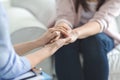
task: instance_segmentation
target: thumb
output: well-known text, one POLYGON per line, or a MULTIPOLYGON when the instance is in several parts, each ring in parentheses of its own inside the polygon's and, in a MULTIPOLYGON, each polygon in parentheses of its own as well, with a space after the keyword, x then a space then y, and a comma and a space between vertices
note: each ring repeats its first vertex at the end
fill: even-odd
POLYGON ((63 38, 58 40, 57 43, 59 46, 62 46, 70 43, 67 43, 72 39, 68 37, 67 38, 63 38))
POLYGON ((68 37, 63 39, 65 43, 70 41, 71 39, 72 38, 68 37))

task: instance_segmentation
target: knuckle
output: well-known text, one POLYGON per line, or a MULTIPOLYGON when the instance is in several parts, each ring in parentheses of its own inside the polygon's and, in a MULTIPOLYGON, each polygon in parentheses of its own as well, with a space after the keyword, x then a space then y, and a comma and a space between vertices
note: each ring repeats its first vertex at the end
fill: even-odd
POLYGON ((51 33, 54 29, 55 28, 50 28, 49 30, 51 33))

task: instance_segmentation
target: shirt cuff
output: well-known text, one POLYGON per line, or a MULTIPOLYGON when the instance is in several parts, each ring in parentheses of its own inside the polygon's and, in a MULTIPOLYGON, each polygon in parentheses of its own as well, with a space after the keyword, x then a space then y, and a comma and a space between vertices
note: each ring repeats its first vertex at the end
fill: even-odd
POLYGON ((90 22, 93 21, 95 21, 99 23, 100 25, 100 33, 104 31, 107 27, 108 26, 106 22, 104 21, 106 20, 100 19, 91 19, 90 22))
POLYGON ((73 25, 68 21, 64 19, 59 19, 61 20, 57 20, 55 24, 55 26, 59 24, 60 23, 64 22, 64 23, 68 24, 68 27, 69 25, 72 29, 73 27, 73 25))
POLYGON ((31 65, 29 60, 25 57, 21 57, 21 59, 23 63, 25 66, 24 67, 26 71, 25 72, 28 70, 32 69, 31 68, 31 65))

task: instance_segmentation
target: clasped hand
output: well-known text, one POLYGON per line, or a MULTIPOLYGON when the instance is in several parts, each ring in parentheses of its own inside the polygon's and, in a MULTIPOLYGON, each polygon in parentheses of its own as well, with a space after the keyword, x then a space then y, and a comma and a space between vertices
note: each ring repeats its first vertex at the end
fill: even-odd
POLYGON ((61 46, 66 45, 73 42, 77 40, 78 37, 74 31, 75 30, 70 29, 72 28, 70 27, 66 24, 65 23, 61 23, 52 28, 49 28, 42 36, 41 38, 40 36, 40 38, 36 40, 38 45, 41 43, 43 44, 40 44, 44 46, 45 45, 51 45, 49 46, 53 45, 59 47, 63 47, 61 46))
POLYGON ((67 38, 68 39, 65 43, 64 45, 74 42, 77 40, 78 36, 74 30, 72 30, 70 26, 69 26, 65 23, 61 23, 57 24, 54 28, 55 29, 54 32, 56 32, 57 36, 50 41, 50 42, 54 42, 60 39, 66 39, 67 38))

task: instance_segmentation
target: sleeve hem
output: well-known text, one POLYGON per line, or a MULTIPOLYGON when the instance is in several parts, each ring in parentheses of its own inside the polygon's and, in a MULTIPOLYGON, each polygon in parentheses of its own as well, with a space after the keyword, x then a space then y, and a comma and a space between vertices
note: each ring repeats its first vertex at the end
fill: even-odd
POLYGON ((107 27, 107 26, 106 22, 102 19, 101 20, 97 19, 91 19, 90 22, 93 21, 95 21, 99 23, 100 25, 100 33, 104 31, 107 27))
POLYGON ((27 66, 27 69, 31 69, 32 68, 29 60, 24 56, 25 57, 21 57, 24 63, 26 69, 27 66))

